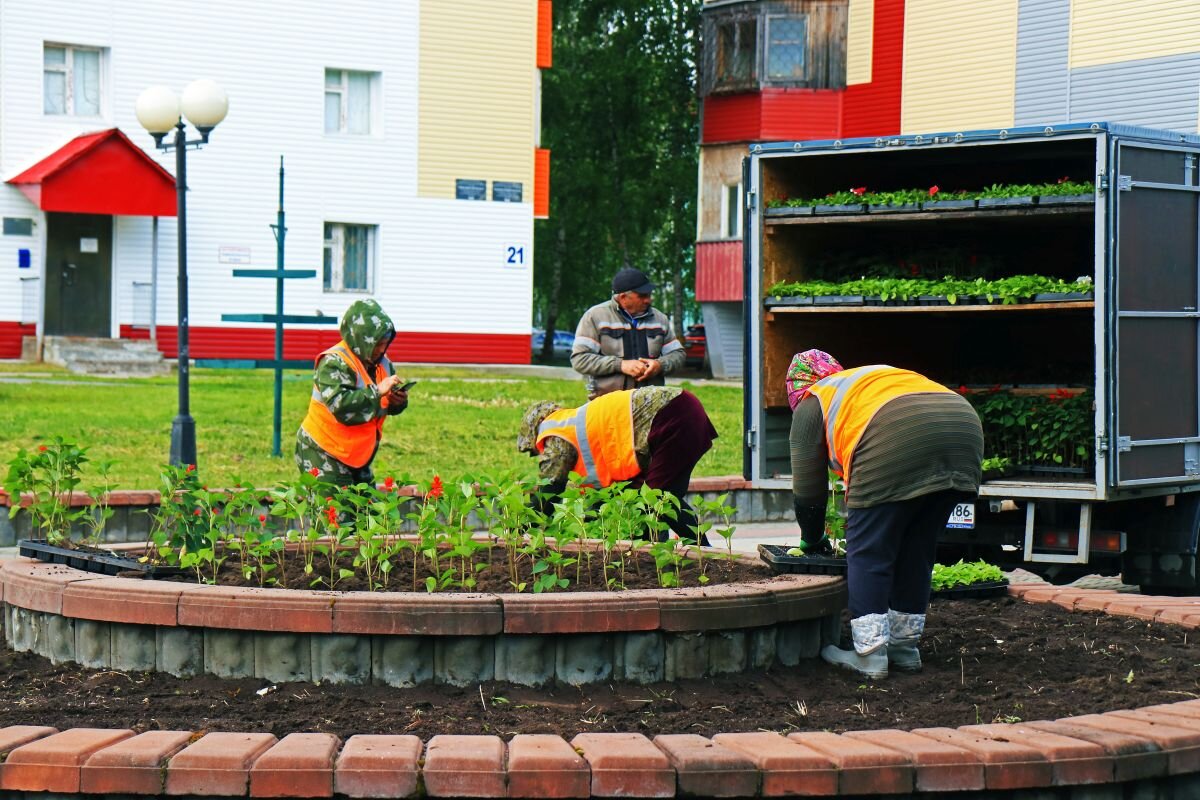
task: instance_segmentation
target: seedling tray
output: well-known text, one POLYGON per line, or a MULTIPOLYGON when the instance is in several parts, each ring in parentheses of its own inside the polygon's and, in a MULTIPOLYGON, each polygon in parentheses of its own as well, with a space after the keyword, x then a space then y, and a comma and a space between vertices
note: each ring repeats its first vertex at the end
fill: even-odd
POLYGON ((63 564, 79 570, 113 576, 131 572, 139 573, 148 578, 169 577, 184 574, 188 571, 177 567, 146 564, 135 559, 112 554, 99 553, 54 546, 43 541, 31 540, 20 540, 18 544, 18 552, 22 556, 50 563, 63 564))
POLYGON ((794 573, 813 574, 842 575, 846 573, 846 559, 812 555, 808 556, 791 556, 786 553, 792 546, 758 544, 758 552, 761 558, 776 574, 794 573))
POLYGON ((973 584, 952 587, 931 592, 931 599, 974 599, 1001 596, 1006 594, 1009 581, 1006 579, 999 581, 978 582, 973 584))

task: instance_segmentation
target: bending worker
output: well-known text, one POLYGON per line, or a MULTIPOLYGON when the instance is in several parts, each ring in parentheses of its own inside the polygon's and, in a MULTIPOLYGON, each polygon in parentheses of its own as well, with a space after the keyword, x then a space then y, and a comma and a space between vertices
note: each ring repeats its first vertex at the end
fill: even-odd
POLYGON ((571 471, 583 477, 588 485, 605 487, 622 480, 634 487, 644 485, 670 493, 680 501, 677 518, 668 521, 671 529, 683 539, 696 539, 696 517, 685 499, 693 469, 718 435, 700 401, 690 392, 674 387, 646 387, 608 393, 577 408, 563 408, 553 402, 540 402, 526 410, 517 439, 518 450, 538 458, 540 476, 548 485, 544 491, 555 497, 564 491, 571 471))
POLYGON ((845 369, 831 356, 817 349, 795 355, 786 377, 789 403, 793 410, 790 443, 795 511, 806 553, 831 553, 824 531, 829 468, 846 484, 846 558, 853 650, 843 650, 830 644, 821 651, 822 659, 874 678, 886 677, 890 664, 901 671, 918 671, 921 665, 918 643, 923 631, 938 537, 956 504, 975 498, 980 484, 983 437, 979 416, 963 397, 917 373, 881 364, 845 369))
POLYGON ((295 459, 300 471, 317 470, 324 480, 342 486, 374 482, 371 464, 377 452, 385 418, 402 412, 407 406, 407 396, 385 354, 395 335, 393 323, 375 300, 358 300, 351 305, 340 322, 341 341, 318 355, 315 363, 314 384, 307 414, 297 433, 295 459))

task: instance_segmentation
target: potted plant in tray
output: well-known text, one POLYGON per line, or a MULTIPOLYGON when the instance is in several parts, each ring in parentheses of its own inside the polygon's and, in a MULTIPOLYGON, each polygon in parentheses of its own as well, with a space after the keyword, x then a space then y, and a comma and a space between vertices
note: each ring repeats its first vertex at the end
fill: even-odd
POLYGON ((931 580, 931 598, 956 599, 986 597, 1004 594, 1009 582, 999 568, 985 561, 965 562, 961 558, 956 564, 950 565, 934 564, 931 580))

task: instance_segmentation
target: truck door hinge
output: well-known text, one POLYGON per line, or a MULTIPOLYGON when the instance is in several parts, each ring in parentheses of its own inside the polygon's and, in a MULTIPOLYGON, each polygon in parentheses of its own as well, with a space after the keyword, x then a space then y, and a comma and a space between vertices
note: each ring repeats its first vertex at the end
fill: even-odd
POLYGON ((1130 452, 1132 449, 1132 438, 1128 436, 1120 436, 1117 438, 1118 452, 1130 452))
POLYGON ((1185 458, 1185 475, 1191 477, 1200 474, 1200 461, 1195 457, 1185 458))
POLYGON ((1106 435, 1101 434, 1097 436, 1096 447, 1096 451, 1099 453, 1108 453, 1108 441, 1106 435))
POLYGON ((751 191, 746 193, 745 197, 747 210, 753 211, 756 207, 757 195, 755 191, 751 191))
POLYGON ((746 433, 746 445, 752 449, 756 448, 757 444, 757 428, 749 428, 746 433))
POLYGON ((1097 180, 1097 186, 1100 191, 1104 191, 1108 189, 1110 181, 1108 175, 1103 173, 1098 175, 1097 180))
POLYGON ((1123 192, 1132 190, 1133 186, 1133 181, 1132 176, 1126 175, 1118 175, 1118 190, 1123 192))

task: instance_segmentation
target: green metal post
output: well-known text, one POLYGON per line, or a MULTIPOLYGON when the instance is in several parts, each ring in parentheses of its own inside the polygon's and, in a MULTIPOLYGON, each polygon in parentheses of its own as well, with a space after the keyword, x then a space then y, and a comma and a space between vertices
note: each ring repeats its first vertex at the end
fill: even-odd
POLYGON ((284 160, 281 154, 279 173, 279 202, 277 216, 277 224, 273 226, 277 245, 277 269, 279 273, 276 282, 275 364, 274 373, 274 409, 272 451, 273 457, 281 457, 282 384, 283 380, 283 315, 285 247, 286 231, 284 205, 284 160))

